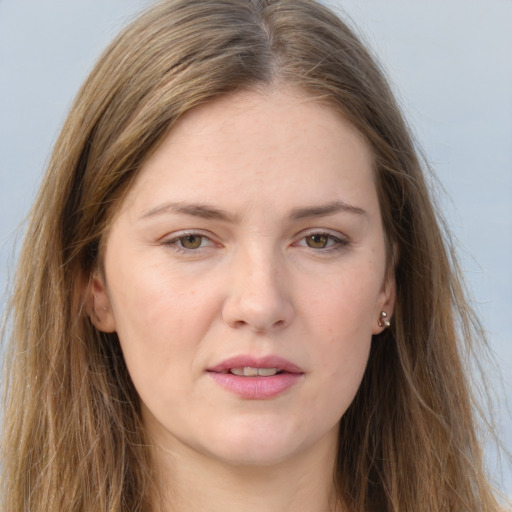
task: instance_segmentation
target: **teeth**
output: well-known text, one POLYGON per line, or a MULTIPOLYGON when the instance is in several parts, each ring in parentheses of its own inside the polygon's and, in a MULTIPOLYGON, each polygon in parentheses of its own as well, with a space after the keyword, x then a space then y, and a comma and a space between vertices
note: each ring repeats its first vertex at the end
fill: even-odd
POLYGON ((262 368, 245 367, 241 368, 234 368, 230 369, 230 373, 239 376, 251 377, 260 376, 272 376, 278 373, 279 370, 276 368, 262 368))
POLYGON ((272 376, 278 373, 278 369, 276 368, 262 368, 258 369, 258 375, 261 376, 272 376))
POLYGON ((247 377, 253 377, 258 376, 258 369, 256 368, 248 367, 244 367, 243 371, 243 375, 247 377))

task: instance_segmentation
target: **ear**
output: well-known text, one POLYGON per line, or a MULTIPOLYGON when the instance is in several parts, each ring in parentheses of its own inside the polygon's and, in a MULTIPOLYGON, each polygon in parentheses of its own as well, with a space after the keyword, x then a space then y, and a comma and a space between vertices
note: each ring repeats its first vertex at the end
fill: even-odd
POLYGON ((95 270, 91 276, 87 292, 87 310, 92 324, 99 330, 103 332, 115 332, 116 328, 114 315, 112 309, 105 281, 99 270, 95 270))
POLYGON ((394 267, 392 264, 388 271, 378 298, 372 326, 372 334, 374 335, 379 334, 386 329, 391 321, 394 311, 396 295, 396 284, 394 267))

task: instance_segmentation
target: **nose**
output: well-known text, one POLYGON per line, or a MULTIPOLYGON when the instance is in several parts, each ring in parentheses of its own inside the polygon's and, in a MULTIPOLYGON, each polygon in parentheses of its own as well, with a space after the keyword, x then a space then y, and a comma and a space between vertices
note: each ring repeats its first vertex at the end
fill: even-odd
POLYGON ((228 294, 223 305, 222 315, 225 322, 232 328, 241 328, 246 327, 256 332, 269 332, 285 328, 290 324, 295 314, 294 307, 291 298, 291 284, 285 271, 284 263, 279 261, 279 257, 265 256, 259 250, 251 254, 246 251, 236 258, 229 276, 230 281, 228 294))

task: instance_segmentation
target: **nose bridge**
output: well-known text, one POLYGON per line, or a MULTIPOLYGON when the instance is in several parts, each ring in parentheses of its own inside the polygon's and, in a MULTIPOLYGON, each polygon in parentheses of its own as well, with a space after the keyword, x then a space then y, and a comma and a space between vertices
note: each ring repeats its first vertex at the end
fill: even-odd
POLYGON ((223 314, 225 321, 233 327, 247 326, 256 331, 266 331, 284 327, 290 323, 294 313, 289 288, 286 283, 286 262, 284 257, 271 243, 260 241, 240 247, 236 254, 233 262, 230 287, 230 291, 225 301, 223 314))

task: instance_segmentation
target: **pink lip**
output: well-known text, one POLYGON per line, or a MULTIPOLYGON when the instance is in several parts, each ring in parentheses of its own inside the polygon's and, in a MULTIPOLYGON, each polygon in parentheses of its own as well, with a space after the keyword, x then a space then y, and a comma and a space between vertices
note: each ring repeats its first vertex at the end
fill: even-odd
POLYGON ((282 393, 297 383, 303 378, 304 374, 301 368, 287 360, 277 356, 271 356, 262 358, 258 358, 247 356, 237 356, 226 360, 217 365, 207 369, 209 376, 218 384, 225 389, 245 399, 258 400, 272 398, 282 393), (277 368, 281 373, 271 376, 265 377, 261 376, 249 377, 239 376, 229 373, 230 368, 245 368, 243 367, 262 368, 277 368))

